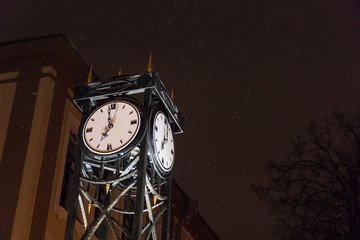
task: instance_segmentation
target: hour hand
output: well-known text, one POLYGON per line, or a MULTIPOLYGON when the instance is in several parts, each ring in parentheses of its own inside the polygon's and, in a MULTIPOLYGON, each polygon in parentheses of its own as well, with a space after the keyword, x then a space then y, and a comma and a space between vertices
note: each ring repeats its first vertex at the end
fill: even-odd
POLYGON ((105 131, 106 129, 105 133, 102 133, 101 140, 99 141, 102 141, 106 136, 107 138, 110 127, 108 125, 106 128, 105 126, 105 131))
POLYGON ((101 140, 99 141, 101 141, 106 137, 109 135, 106 133, 102 133, 101 140))

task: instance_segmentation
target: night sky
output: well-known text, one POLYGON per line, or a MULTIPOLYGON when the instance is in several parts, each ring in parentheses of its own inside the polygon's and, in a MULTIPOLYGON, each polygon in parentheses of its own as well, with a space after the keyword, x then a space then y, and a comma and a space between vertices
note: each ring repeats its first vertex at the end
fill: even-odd
POLYGON ((264 162, 271 159, 280 160, 289 152, 291 138, 304 133, 304 127, 312 120, 321 120, 336 109, 353 114, 360 104, 360 2, 353 0, 301 0, 269 1, 265 0, 199 1, 146 1, 130 0, 104 1, 64 0, 60 1, 37 0, 1 0, 0 5, 0 43, 58 33, 66 35, 84 60, 103 80, 116 75, 121 66, 123 74, 135 74, 146 72, 149 53, 152 52, 154 68, 158 73, 168 90, 174 89, 174 99, 185 119, 184 134, 175 136, 176 150, 174 178, 188 195, 199 202, 200 213, 221 239, 267 239, 275 220, 264 203, 256 199, 249 187, 251 183, 264 183, 267 178, 263 169, 264 162))

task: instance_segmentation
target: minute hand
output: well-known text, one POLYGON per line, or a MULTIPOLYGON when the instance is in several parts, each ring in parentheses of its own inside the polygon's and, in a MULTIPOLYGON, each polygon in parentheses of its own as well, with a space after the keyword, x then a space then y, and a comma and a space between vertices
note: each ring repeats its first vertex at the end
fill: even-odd
POLYGON ((108 122, 108 129, 111 129, 113 126, 111 119, 111 107, 109 104, 108 111, 108 120, 107 118, 108 122))
POLYGON ((169 129, 169 125, 167 122, 166 127, 166 131, 165 136, 166 136, 165 140, 167 143, 168 139, 169 129))

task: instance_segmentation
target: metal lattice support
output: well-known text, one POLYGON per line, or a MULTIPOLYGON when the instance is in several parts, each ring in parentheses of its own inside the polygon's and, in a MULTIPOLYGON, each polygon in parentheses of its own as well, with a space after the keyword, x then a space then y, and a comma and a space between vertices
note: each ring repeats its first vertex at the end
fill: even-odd
POLYGON ((118 206, 121 201, 124 202, 127 194, 131 195, 137 200, 141 197, 138 192, 138 167, 140 156, 140 152, 138 148, 130 152, 130 156, 108 163, 96 163, 96 161, 83 160, 79 181, 79 193, 77 199, 77 208, 81 214, 81 218, 85 231, 81 239, 91 239, 102 223, 106 222, 112 233, 115 239, 119 239, 122 232, 126 238, 137 239, 143 235, 147 239, 159 239, 155 227, 160 218, 167 209, 166 201, 168 197, 161 194, 162 187, 166 185, 165 180, 161 179, 151 167, 144 175, 144 193, 142 197, 146 205, 139 208, 135 205, 136 209, 128 210, 123 209, 118 206), (123 215, 131 215, 134 219, 134 224, 138 219, 139 225, 139 236, 134 235, 136 230, 131 233, 127 227, 120 223, 123 215), (98 210, 99 214, 92 217, 90 213, 93 208, 98 210), (100 197, 105 194, 111 200, 105 203, 100 197), (147 217, 147 223, 143 224, 144 215, 147 217), (136 216, 137 208, 142 217, 136 216))

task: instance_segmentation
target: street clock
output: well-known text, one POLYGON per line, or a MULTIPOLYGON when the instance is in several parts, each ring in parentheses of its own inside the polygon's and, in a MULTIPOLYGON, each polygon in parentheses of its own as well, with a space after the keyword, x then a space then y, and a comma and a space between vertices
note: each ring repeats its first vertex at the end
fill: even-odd
MULTIPOLYGON (((78 145, 79 153, 74 172, 75 177, 72 194, 73 198, 69 213, 65 239, 71 239, 77 205, 82 213, 85 232, 81 239, 91 239, 101 227, 108 226, 116 239, 120 239, 121 234, 132 240, 152 237, 157 238, 156 223, 162 215, 161 239, 169 239, 169 220, 171 204, 171 175, 175 160, 175 153, 174 134, 183 132, 182 116, 159 77, 154 71, 144 74, 119 76, 103 81, 90 83, 76 87, 73 100, 82 112, 82 118, 78 133, 78 145), (118 202, 126 197, 135 202, 134 209, 126 209, 122 210, 115 207, 118 202), (132 214, 132 226, 115 226, 129 221, 115 220, 132 214), (99 213, 90 221, 86 211, 91 212, 92 207, 97 208, 99 213)), ((101 238, 106 236, 97 236, 101 238)))

